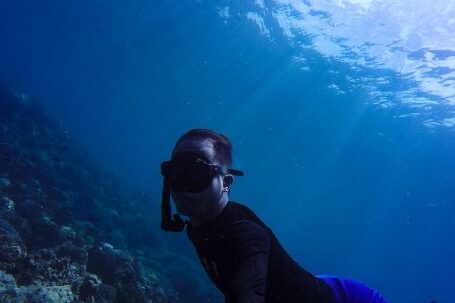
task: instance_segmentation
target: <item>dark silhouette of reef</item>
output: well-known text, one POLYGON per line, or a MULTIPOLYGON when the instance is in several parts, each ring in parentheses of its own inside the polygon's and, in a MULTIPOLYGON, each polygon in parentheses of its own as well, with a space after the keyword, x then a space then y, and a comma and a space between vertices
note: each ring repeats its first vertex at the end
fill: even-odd
POLYGON ((127 193, 114 176, 103 171, 73 143, 68 133, 46 116, 37 104, 24 95, 15 94, 0 88, 0 302, 34 302, 38 303, 67 302, 113 303, 134 302, 195 302, 212 301, 206 296, 210 289, 200 278, 201 273, 186 257, 173 255, 165 250, 166 243, 152 218, 157 218, 153 212, 157 204, 153 206, 148 195, 127 193))

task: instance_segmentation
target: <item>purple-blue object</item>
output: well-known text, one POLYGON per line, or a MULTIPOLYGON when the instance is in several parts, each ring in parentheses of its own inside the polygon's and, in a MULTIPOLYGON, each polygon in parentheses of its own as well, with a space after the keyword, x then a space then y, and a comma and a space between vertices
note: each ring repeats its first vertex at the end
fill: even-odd
POLYGON ((331 275, 317 275, 316 277, 322 280, 331 287, 334 291, 337 303, 388 303, 379 292, 375 290, 370 288, 363 283, 355 280, 347 279, 331 275))

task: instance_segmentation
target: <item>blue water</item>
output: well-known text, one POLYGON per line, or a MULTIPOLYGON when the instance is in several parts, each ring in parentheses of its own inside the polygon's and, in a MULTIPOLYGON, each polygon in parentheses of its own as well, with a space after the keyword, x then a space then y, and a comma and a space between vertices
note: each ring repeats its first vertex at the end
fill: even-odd
POLYGON ((455 118, 455 46, 452 35, 455 23, 455 12, 449 1, 420 2, 334 1, 153 1, 82 0, 76 1, 5 1, 0 1, 0 82, 40 101, 45 111, 62 125, 102 165, 117 173, 127 185, 139 190, 152 190, 160 198, 159 162, 168 158, 176 138, 190 128, 210 128, 225 134, 233 141, 235 167, 245 171, 247 175, 235 179, 231 199, 248 205, 272 228, 288 252, 304 267, 315 274, 329 273, 361 280, 380 291, 392 302, 454 302, 455 246, 452 235, 455 230, 455 118))

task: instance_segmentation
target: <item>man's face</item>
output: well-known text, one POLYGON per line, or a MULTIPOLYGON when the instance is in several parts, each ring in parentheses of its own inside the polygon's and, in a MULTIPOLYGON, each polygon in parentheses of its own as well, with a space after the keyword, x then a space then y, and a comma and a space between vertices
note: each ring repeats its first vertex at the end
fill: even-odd
MULTIPOLYGON (((195 193, 174 191, 171 185, 170 190, 178 211, 181 215, 194 216, 202 215, 211 209, 217 206, 222 193, 223 183, 222 176, 218 173, 212 180, 210 184, 203 190, 195 193)), ((179 152, 193 152, 199 154, 209 160, 210 163, 220 165, 220 163, 215 160, 215 152, 212 139, 185 139, 176 146, 173 151, 173 155, 179 152)))

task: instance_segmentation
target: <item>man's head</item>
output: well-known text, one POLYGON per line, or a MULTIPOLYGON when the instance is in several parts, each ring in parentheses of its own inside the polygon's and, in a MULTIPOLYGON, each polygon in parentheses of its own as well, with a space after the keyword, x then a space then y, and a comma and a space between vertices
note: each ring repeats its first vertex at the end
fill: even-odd
MULTIPOLYGON (((226 167, 230 167, 232 163, 232 146, 230 140, 225 136, 223 134, 217 133, 208 129, 191 129, 191 130, 182 135, 177 141, 175 145, 172 153, 173 155, 177 152, 182 148, 189 145, 193 145, 204 141, 203 146, 204 152, 209 152, 214 161, 221 165, 223 165, 226 167), (207 146, 210 150, 206 149, 207 146)), ((195 148, 199 149, 202 146, 196 146, 195 148)))
POLYGON ((228 193, 233 181, 233 176, 227 172, 232 162, 232 147, 229 139, 223 135, 207 129, 192 129, 180 137, 175 146, 172 153, 173 160, 185 154, 191 153, 200 157, 202 164, 208 166, 212 165, 219 166, 220 169, 215 172, 207 186, 201 190, 196 192, 183 191, 180 189, 177 190, 171 186, 171 194, 175 202, 177 209, 180 213, 203 221, 203 217, 223 208, 228 200, 228 193))

